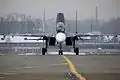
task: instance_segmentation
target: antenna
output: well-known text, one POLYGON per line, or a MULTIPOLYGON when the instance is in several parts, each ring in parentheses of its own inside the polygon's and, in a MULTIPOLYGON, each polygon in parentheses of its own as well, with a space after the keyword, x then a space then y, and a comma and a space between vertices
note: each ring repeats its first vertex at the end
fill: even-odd
POLYGON ((99 4, 96 4, 96 8, 95 12, 96 18, 95 16, 96 20, 95 19, 96 22, 96 27, 98 24, 98 8, 99 4))
POLYGON ((44 7, 44 11, 43 22, 43 32, 45 36, 45 9, 44 7))
POLYGON ((78 33, 77 30, 77 9, 76 12, 76 35, 78 33))
MULTIPOLYGON (((45 7, 44 9, 43 20, 43 33, 45 37, 45 7)), ((43 47, 44 45, 44 38, 43 40, 43 47)))
POLYGON ((90 27, 90 31, 92 34, 92 27, 93 27, 91 23, 90 27))

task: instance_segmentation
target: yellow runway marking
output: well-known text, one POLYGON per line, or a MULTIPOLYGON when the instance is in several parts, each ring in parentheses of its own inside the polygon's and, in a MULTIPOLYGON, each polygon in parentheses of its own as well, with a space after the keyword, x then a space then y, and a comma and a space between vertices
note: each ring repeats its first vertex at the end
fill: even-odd
POLYGON ((66 61, 68 64, 70 71, 76 75, 80 80, 86 80, 82 75, 77 72, 73 64, 70 59, 69 60, 66 56, 62 55, 62 56, 66 61))

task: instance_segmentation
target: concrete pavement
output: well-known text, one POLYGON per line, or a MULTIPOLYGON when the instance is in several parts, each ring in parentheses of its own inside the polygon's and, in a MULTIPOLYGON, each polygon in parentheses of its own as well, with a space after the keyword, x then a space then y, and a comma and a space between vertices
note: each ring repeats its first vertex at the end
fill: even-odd
MULTIPOLYGON (((11 80, 15 79, 20 80, 64 80, 65 78, 64 74, 67 72, 71 71, 69 65, 71 64, 61 56, 57 55, 48 55, 44 56, 38 55, 31 56, 33 55, 24 55, 10 54, 8 55, 1 55, 0 58, 0 80, 11 80)), ((120 80, 120 58, 119 58, 120 56, 84 56, 76 56, 74 55, 70 56, 66 55, 64 56, 70 60, 72 65, 76 70, 76 72, 84 77, 85 77, 86 80, 120 80)))

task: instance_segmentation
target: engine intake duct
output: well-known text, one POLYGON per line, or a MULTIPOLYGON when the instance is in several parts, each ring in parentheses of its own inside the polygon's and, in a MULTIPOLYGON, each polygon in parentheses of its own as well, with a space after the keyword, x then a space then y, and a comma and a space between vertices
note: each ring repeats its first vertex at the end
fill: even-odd
POLYGON ((54 38, 56 37, 50 37, 49 40, 49 45, 51 46, 55 46, 56 39, 54 38))
POLYGON ((66 40, 66 46, 72 46, 72 37, 67 37, 66 40))

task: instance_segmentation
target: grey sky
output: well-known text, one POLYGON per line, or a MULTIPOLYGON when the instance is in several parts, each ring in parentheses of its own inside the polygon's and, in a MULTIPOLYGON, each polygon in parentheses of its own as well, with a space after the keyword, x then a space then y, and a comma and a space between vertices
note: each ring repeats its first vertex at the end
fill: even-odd
POLYGON ((43 9, 46 8, 46 18, 54 18, 56 17, 56 13, 61 12, 63 12, 64 13, 66 18, 69 19, 75 19, 75 11, 77 8, 78 12, 78 19, 83 20, 93 18, 95 17, 95 8, 96 4, 99 4, 99 8, 98 6, 99 12, 98 10, 99 14, 99 17, 97 18, 101 19, 105 19, 106 20, 112 17, 120 16, 120 8, 119 10, 120 6, 119 7, 120 3, 120 0, 0 0, 0 16, 6 15, 6 14, 19 12, 20 13, 24 13, 28 15, 30 15, 36 17, 42 17, 43 15, 43 9))

